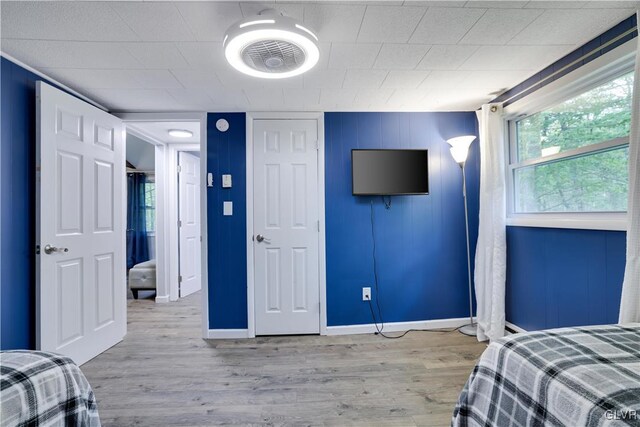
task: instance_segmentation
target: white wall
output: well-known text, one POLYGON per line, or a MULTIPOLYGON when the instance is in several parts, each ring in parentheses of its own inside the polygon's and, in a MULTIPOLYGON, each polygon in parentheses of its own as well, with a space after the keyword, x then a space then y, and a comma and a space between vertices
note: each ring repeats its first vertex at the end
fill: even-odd
POLYGON ((126 140, 126 160, 135 166, 136 169, 148 171, 151 170, 155 170, 155 146, 131 134, 127 133, 126 140))

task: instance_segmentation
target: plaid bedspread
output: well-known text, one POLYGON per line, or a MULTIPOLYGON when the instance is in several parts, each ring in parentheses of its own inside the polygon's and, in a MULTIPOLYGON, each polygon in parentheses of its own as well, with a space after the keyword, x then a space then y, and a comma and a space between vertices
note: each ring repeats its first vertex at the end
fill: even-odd
POLYGON ((0 351, 0 425, 4 427, 23 426, 101 426, 93 392, 86 378, 70 358, 50 353, 31 351, 0 351))
POLYGON ((560 329, 512 335, 490 344, 475 367, 460 396, 453 415, 452 426, 640 426, 640 325, 633 324, 625 326, 611 325, 560 329))

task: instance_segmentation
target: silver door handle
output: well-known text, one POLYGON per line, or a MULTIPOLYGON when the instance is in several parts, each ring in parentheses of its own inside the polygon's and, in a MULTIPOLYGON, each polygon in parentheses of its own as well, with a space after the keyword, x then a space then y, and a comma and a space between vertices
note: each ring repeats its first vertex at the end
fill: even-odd
POLYGON ((50 254, 58 252, 63 253, 64 251, 64 253, 68 252, 68 248, 60 248, 52 246, 48 244, 44 247, 44 251, 46 254, 50 254))
POLYGON ((270 241, 269 239, 262 235, 258 234, 257 236, 256 234, 256 241, 260 243, 264 241, 265 243, 269 243, 270 241))

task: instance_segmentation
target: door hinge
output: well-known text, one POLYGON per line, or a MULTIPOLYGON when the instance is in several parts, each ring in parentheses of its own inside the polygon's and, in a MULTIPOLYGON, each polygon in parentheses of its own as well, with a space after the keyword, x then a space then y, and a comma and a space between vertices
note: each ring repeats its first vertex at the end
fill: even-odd
POLYGON ((319 141, 316 141, 315 144, 315 149, 318 150, 319 150, 319 141))
POLYGON ((181 283, 182 281, 182 277, 180 274, 178 277, 178 282, 181 283))
POLYGON ((317 232, 320 232, 320 223, 318 219, 317 224, 317 232))
POLYGON ((177 172, 180 173, 181 171, 181 167, 179 164, 177 167, 177 172))
POLYGON ((177 222, 178 227, 181 227, 182 226, 182 222, 183 221, 179 220, 177 222))

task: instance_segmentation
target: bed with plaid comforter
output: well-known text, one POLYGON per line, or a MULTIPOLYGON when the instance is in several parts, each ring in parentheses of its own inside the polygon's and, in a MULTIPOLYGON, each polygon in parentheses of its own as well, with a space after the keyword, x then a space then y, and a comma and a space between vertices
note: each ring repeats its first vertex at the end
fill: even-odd
POLYGON ((19 350, 0 352, 0 423, 3 427, 26 426, 32 427, 41 426, 100 426, 97 406, 93 392, 87 380, 78 367, 70 358, 47 352, 19 350))
POLYGON ((640 324, 567 328, 511 335, 490 344, 475 367, 460 396, 453 415, 452 426, 640 426, 640 324))

